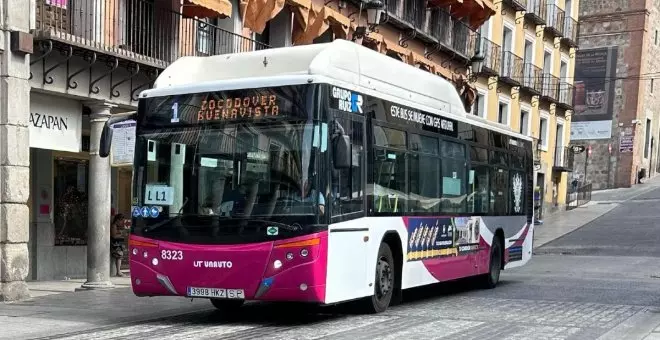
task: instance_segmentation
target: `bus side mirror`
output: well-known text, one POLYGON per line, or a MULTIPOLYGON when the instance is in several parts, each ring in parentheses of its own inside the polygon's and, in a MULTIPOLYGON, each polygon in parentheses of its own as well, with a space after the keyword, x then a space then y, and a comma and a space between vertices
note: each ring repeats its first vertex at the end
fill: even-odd
POLYGON ((102 130, 99 147, 99 156, 102 158, 106 158, 110 154, 113 132, 112 128, 110 126, 109 121, 106 121, 102 130))
POLYGON ((351 144, 349 136, 341 134, 334 137, 332 141, 333 151, 333 161, 335 169, 346 169, 351 167, 352 163, 351 144))
POLYGON ((107 158, 111 150, 112 138, 113 134, 112 125, 113 125, 119 122, 130 120, 135 120, 137 117, 136 111, 133 111, 125 113, 119 114, 114 115, 106 121, 102 130, 99 146, 99 156, 102 158, 107 158))

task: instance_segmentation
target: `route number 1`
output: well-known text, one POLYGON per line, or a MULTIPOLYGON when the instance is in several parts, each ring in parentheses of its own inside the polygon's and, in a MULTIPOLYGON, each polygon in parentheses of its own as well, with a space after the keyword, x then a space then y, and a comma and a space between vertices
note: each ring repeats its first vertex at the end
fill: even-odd
POLYGON ((172 108, 172 113, 171 122, 173 123, 177 123, 179 122, 178 103, 176 102, 172 105, 171 110, 172 108))

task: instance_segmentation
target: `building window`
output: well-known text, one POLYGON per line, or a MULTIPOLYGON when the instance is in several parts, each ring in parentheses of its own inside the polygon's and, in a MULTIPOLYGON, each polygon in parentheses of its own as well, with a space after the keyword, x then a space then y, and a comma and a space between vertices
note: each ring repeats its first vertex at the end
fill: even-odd
POLYGON ((500 102, 499 104, 498 117, 498 123, 506 125, 508 125, 509 104, 505 102, 500 102))
POLYGON ((213 43, 213 38, 214 32, 212 24, 211 19, 207 18, 197 19, 197 49, 198 53, 206 55, 211 55, 213 43))
POLYGON ((54 218, 55 234, 54 241, 56 246, 86 245, 87 241, 88 219, 87 221, 88 207, 88 199, 87 195, 88 179, 88 161, 82 160, 63 158, 56 158, 54 162, 54 218))
POLYGON ((472 114, 476 116, 483 117, 485 116, 486 100, 485 94, 483 93, 478 93, 472 108, 472 114))
POLYGON ((540 117, 539 135, 539 139, 540 139, 539 143, 542 147, 547 149, 548 145, 548 119, 544 117, 540 117))
POLYGON ((530 114, 528 110, 526 109, 521 109, 519 127, 519 133, 523 134, 524 135, 529 135, 529 120, 530 114))
POLYGON ((650 139, 651 137, 651 121, 650 119, 646 119, 645 138, 644 154, 644 158, 649 158, 650 139))

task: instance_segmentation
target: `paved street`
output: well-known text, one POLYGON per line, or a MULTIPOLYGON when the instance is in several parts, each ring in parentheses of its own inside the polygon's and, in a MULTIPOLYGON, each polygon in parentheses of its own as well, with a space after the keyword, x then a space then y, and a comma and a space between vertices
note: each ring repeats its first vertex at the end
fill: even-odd
POLYGON ((206 300, 194 301, 177 298, 135 298, 127 287, 98 292, 63 293, 38 297, 31 301, 0 305, 0 339, 29 339, 33 338, 68 339, 399 339, 407 338, 452 339, 660 339, 660 232, 660 185, 656 179, 631 191, 595 193, 591 208, 579 208, 553 220, 560 221, 581 219, 590 220, 586 225, 565 230, 548 218, 542 227, 548 240, 535 250, 536 255, 527 267, 504 272, 500 286, 493 290, 472 289, 469 280, 412 291, 404 297, 404 303, 382 314, 365 316, 352 314, 350 306, 319 309, 299 306, 250 304, 239 313, 227 318, 213 309, 206 300), (567 234, 553 240, 551 227, 567 234), (608 206, 603 216, 595 217, 593 211, 608 206))

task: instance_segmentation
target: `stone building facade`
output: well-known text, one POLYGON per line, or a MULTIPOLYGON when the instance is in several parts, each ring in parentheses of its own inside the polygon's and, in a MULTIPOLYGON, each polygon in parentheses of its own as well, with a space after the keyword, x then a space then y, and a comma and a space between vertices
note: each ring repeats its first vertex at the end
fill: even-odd
MULTIPOLYGON (((614 2, 595 0, 582 0, 580 4, 580 28, 579 32, 580 50, 577 54, 576 71, 583 65, 591 65, 597 58, 613 72, 603 72, 604 76, 585 76, 584 83, 602 84, 602 88, 609 93, 602 105, 608 106, 608 113, 597 119, 580 119, 580 110, 576 108, 576 115, 571 132, 571 145, 585 145, 588 150, 575 156, 575 174, 579 179, 592 183, 594 190, 610 188, 629 187, 637 183, 640 172, 644 172, 646 177, 657 172, 658 149, 657 144, 660 133, 660 100, 658 92, 658 79, 653 79, 653 73, 657 76, 660 65, 653 56, 660 52, 658 32, 658 1, 637 0, 626 2, 614 2), (594 54, 610 50, 611 57, 603 54, 599 57, 594 54)), ((588 84, 583 102, 586 106, 599 105, 598 100, 590 97, 588 84)), ((580 75, 576 74, 575 82, 581 82, 580 75)))

